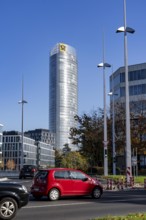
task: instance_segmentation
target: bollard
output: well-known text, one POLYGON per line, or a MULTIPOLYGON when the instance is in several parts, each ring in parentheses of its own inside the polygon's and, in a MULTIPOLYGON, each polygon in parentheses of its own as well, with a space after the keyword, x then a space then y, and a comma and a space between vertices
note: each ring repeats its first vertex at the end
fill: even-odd
POLYGON ((124 181, 123 183, 123 177, 120 182, 120 187, 122 191, 123 189, 123 185, 124 181))
POLYGON ((113 186, 112 180, 111 178, 110 181, 110 190, 112 190, 112 184, 113 186))
POLYGON ((120 187, 120 182, 118 178, 117 183, 117 188, 119 191, 120 187))
POLYGON ((134 177, 130 177, 130 186, 133 187, 134 187, 134 177))
POLYGON ((110 188, 110 181, 111 180, 107 179, 107 190, 111 189, 110 188))
POLYGON ((125 176, 125 188, 127 188, 127 178, 125 176))

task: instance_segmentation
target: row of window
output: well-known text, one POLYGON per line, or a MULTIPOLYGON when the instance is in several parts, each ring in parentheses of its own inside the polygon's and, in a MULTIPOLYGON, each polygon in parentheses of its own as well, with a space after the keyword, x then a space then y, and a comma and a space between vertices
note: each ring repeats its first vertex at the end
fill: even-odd
POLYGON ((80 180, 84 180, 86 177, 83 173, 75 171, 56 171, 54 175, 55 178, 58 179, 69 179, 80 180))
POLYGON ((3 142, 19 142, 20 141, 20 137, 18 136, 3 136, 3 142))
MULTIPOLYGON (((140 69, 142 70, 130 71, 128 75, 129 81, 133 81, 138 80, 146 79, 146 69, 140 69)), ((124 73, 120 73, 120 82, 125 82, 125 73, 123 72, 124 73)))
MULTIPOLYGON (((128 77, 129 81, 134 81, 146 79, 146 69, 140 69, 142 70, 130 71, 129 72, 128 77)), ((114 80, 112 76, 111 75, 110 82, 110 88, 114 87, 113 86, 113 85, 117 85, 121 83, 125 82, 125 72, 121 72, 123 73, 117 74, 114 78, 114 80)))
MULTIPOLYGON (((138 85, 134 85, 129 87, 129 94, 130 96, 137 95, 146 94, 146 84, 142 84, 138 85)), ((121 87, 120 90, 120 95, 121 97, 125 96, 125 87, 121 87)))
MULTIPOLYGON (((64 170, 66 171, 55 171, 54 175, 55 179, 68 179, 81 180, 85 180, 87 178, 86 175, 80 172, 76 171, 68 171, 64 170)), ((48 173, 47 171, 43 171, 39 173, 38 172, 37 178, 41 179, 45 179, 48 174, 48 173)))

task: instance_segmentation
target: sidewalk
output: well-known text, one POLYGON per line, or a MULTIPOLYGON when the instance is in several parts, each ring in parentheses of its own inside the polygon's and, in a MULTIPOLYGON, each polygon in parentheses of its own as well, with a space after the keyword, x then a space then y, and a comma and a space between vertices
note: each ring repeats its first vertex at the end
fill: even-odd
POLYGON ((129 186, 127 187, 123 186, 117 187, 117 185, 115 185, 115 184, 109 187, 109 186, 106 185, 108 184, 103 184, 104 191, 125 191, 129 190, 127 191, 132 190, 144 190, 145 189, 143 184, 134 184, 134 186, 129 186))

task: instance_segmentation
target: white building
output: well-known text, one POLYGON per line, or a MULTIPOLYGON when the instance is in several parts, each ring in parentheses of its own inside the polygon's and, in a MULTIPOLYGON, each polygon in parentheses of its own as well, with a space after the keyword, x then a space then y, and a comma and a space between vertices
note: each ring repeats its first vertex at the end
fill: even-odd
MULTIPOLYGON (((31 138, 24 136, 23 139, 23 155, 24 157, 23 164, 30 165, 44 166, 49 166, 53 167, 55 164, 55 152, 52 145, 43 142, 37 141, 31 138)), ((2 154, 2 157, 4 164, 3 170, 20 170, 21 165, 22 145, 22 137, 20 132, 14 131, 10 131, 6 132, 3 132, 2 154)))
MULTIPOLYGON (((2 155, 4 163, 4 170, 11 170, 9 169, 15 170, 19 170, 21 166, 22 145, 22 137, 20 133, 19 132, 11 131, 9 132, 3 132, 3 138, 2 151, 2 155)), ((23 164, 34 165, 38 164, 37 163, 37 147, 35 144, 35 140, 28 138, 24 136, 23 139, 23 151, 24 159, 23 164)))

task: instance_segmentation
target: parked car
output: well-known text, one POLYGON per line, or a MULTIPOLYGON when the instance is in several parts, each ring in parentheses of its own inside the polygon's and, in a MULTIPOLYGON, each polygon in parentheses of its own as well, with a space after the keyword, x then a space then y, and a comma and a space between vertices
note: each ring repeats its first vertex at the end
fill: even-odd
POLYGON ((79 170, 77 170, 66 168, 50 168, 52 169, 40 170, 39 170, 33 180, 33 183, 30 190, 31 194, 37 199, 39 199, 43 196, 47 196, 50 200, 54 201, 59 199, 60 197, 65 196, 82 196, 91 195, 93 198, 98 199, 100 198, 103 192, 103 188, 101 184, 97 180, 92 178, 86 174, 79 170))
POLYGON ((29 194, 26 187, 23 185, 15 183, 5 182, 0 182, 0 219, 10 220, 10 219, 14 218, 18 210, 19 209, 27 204, 29 200, 29 194))
POLYGON ((19 179, 25 178, 24 179, 28 177, 29 177, 33 178, 37 171, 37 167, 33 165, 24 165, 22 169, 20 171, 19 175, 19 179))

